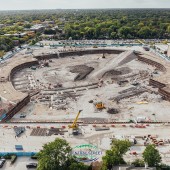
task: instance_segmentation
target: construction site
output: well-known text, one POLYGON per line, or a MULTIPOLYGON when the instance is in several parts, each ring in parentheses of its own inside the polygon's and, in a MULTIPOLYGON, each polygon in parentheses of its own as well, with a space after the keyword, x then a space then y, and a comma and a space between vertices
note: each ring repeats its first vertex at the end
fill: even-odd
MULTIPOLYGON (((46 48, 34 49, 29 55, 25 49, 1 65, 0 70, 0 114, 1 128, 12 135, 14 132, 8 132, 15 127, 20 129, 14 129, 15 133, 26 133, 30 139, 37 143, 34 149, 26 146, 26 151, 38 151, 44 143, 52 140, 57 135, 68 140, 72 145, 81 144, 85 142, 95 144, 104 151, 109 148, 111 139, 116 138, 127 138, 130 140, 139 138, 139 148, 132 146, 132 150, 136 153, 141 154, 146 143, 144 137, 149 138, 148 142, 154 143, 159 146, 163 154, 170 154, 165 147, 169 144, 168 133, 170 118, 169 112, 170 106, 170 78, 169 74, 170 68, 170 64, 154 54, 146 51, 141 47, 136 50, 130 47, 126 48, 113 48, 80 48, 74 49, 66 48, 50 49, 50 54, 46 48), (103 144, 104 139, 107 142, 103 144)), ((20 144, 25 145, 26 137, 18 141, 20 144)), ((9 147, 6 143, 3 151, 8 151, 9 147)), ((170 161, 165 159, 167 163, 170 161)))

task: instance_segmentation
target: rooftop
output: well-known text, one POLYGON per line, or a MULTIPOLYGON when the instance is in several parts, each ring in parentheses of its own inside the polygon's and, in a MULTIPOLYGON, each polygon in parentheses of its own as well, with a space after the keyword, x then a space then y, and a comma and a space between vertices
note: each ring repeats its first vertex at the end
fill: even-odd
POLYGON ((168 45, 162 44, 156 44, 155 46, 163 51, 167 51, 168 49, 168 45))

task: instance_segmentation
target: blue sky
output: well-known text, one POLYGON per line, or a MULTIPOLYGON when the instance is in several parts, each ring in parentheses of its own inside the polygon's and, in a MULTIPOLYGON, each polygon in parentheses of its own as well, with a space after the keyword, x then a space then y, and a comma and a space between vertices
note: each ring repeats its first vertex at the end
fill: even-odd
POLYGON ((0 10, 27 9, 57 9, 61 8, 66 9, 75 9, 80 8, 78 9, 85 8, 170 8, 170 0, 0 0, 0 10))

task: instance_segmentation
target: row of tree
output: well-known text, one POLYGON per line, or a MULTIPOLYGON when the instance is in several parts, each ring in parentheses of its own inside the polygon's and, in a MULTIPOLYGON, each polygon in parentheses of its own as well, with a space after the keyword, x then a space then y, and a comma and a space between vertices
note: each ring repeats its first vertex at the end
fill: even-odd
POLYGON ((14 43, 11 38, 3 36, 0 36, 0 51, 7 51, 11 50, 14 46, 14 43))
POLYGON ((135 38, 170 38, 170 20, 169 22, 170 14, 170 9, 108 9, 102 10, 51 10, 29 11, 0 11, 0 23, 9 24, 17 23, 15 26, 2 29, 0 32, 23 30, 23 28, 30 28, 31 24, 40 23, 46 20, 50 20, 55 21, 56 24, 64 26, 65 34, 63 38, 68 39, 70 36, 74 39, 95 39, 126 38, 130 39, 135 38), (27 20, 27 24, 22 24, 26 22, 27 20))
MULTIPOLYGON (((42 150, 38 153, 38 170, 90 170, 93 168, 92 167, 76 161, 76 160, 71 153, 72 150, 70 146, 67 142, 66 140, 60 139, 57 138, 55 141, 44 145, 42 150)), ((102 161, 102 165, 101 170, 111 170, 114 166, 118 166, 126 163, 123 157, 130 148, 131 147, 131 143, 129 141, 125 140, 113 140, 111 145, 111 149, 106 151, 106 153, 104 157, 103 155, 102 161)), ((143 153, 143 159, 138 159, 131 163, 138 167, 144 167, 146 162, 150 168, 151 167, 157 167, 158 170, 160 170, 163 168, 168 170, 169 166, 161 164, 162 159, 158 150, 157 150, 155 145, 147 145, 143 153)))

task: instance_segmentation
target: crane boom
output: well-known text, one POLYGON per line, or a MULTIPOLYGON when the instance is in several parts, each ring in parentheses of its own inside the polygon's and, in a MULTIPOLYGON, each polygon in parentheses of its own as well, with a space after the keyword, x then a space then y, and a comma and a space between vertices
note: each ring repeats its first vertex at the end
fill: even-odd
POLYGON ((79 116, 82 111, 83 110, 79 110, 79 111, 72 125, 69 126, 69 128, 76 128, 77 127, 77 123, 79 116))

